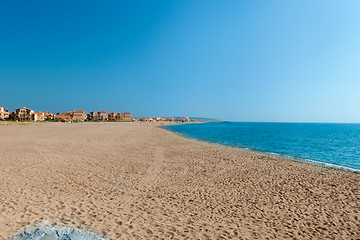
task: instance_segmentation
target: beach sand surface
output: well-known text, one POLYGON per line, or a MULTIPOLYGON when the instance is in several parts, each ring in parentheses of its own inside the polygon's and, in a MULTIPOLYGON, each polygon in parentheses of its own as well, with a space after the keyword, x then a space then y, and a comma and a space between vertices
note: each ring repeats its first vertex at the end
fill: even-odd
POLYGON ((359 174, 278 158, 184 138, 149 123, 83 123, 75 124, 53 123, 23 125, 19 124, 0 125, 0 239, 7 239, 25 229, 45 221, 89 230, 109 239, 360 239, 360 178, 359 174))

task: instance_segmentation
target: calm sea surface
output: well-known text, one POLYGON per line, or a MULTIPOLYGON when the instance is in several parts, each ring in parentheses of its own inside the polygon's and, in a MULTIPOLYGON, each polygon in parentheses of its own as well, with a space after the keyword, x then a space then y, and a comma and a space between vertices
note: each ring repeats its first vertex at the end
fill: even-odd
POLYGON ((190 138, 237 147, 269 154, 276 155, 303 161, 311 162, 332 167, 346 169, 360 172, 360 124, 336 124, 314 123, 250 123, 228 122, 217 122, 215 123, 189 124, 166 126, 164 128, 180 134, 190 138))

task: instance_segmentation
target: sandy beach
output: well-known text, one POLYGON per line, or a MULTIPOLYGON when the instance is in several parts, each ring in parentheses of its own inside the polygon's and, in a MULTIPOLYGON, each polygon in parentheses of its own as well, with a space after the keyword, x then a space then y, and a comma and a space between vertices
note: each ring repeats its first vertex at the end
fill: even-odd
POLYGON ((19 124, 0 125, 0 239, 7 239, 27 228, 45 221, 77 227, 94 232, 109 239, 360 239, 360 178, 359 174, 278 158, 184 138, 149 123, 83 123, 75 124, 53 123, 23 125, 19 124))

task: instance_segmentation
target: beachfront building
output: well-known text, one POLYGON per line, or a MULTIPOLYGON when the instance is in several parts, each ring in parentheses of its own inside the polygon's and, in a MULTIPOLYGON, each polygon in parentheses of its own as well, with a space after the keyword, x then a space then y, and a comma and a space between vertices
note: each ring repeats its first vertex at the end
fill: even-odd
POLYGON ((89 120, 94 121, 104 121, 108 120, 108 115, 106 111, 94 111, 89 114, 89 120))
POLYGON ((122 121, 131 121, 131 114, 129 112, 126 112, 122 113, 122 121))
POLYGON ((0 120, 5 120, 10 118, 10 112, 6 109, 4 107, 0 107, 0 120))
POLYGON ((108 120, 111 121, 121 121, 122 119, 122 114, 115 112, 111 112, 113 113, 109 113, 108 116, 108 120))
POLYGON ((108 116, 107 115, 109 121, 131 121, 131 114, 129 112, 125 112, 121 114, 116 112, 111 112, 113 113, 109 113, 108 116))
POLYGON ((190 118, 188 117, 184 117, 180 119, 180 121, 185 122, 190 122, 190 118))
POLYGON ((106 111, 101 111, 97 112, 99 113, 99 119, 100 121, 104 121, 108 120, 108 116, 106 111))
POLYGON ((72 119, 73 118, 69 115, 62 114, 58 114, 54 116, 53 119, 53 120, 57 121, 66 122, 70 122, 72 119))
POLYGON ((171 122, 175 122, 175 118, 166 118, 166 121, 171 122))
POLYGON ((34 114, 32 116, 32 120, 35 121, 44 121, 45 119, 45 113, 43 112, 34 112, 34 114))
POLYGON ((166 119, 161 117, 157 117, 153 119, 155 120, 154 121, 162 122, 166 120, 166 119))
POLYGON ((12 116, 13 120, 26 121, 31 121, 33 117, 34 111, 34 110, 24 107, 17 109, 13 112, 12 116))
POLYGON ((67 112, 66 115, 71 116, 71 120, 76 121, 85 121, 87 118, 87 113, 86 115, 85 111, 81 110, 77 110, 75 111, 67 112))
POLYGON ((93 111, 92 113, 91 111, 89 115, 88 113, 88 120, 93 121, 98 121, 99 115, 97 111, 93 111))
POLYGON ((45 112, 44 114, 45 118, 45 120, 50 121, 50 120, 54 120, 54 114, 53 114, 49 112, 45 112))
POLYGON ((71 111, 64 113, 65 112, 60 112, 56 114, 53 118, 56 121, 85 121, 87 118, 87 114, 82 110, 74 110, 76 111, 71 111))

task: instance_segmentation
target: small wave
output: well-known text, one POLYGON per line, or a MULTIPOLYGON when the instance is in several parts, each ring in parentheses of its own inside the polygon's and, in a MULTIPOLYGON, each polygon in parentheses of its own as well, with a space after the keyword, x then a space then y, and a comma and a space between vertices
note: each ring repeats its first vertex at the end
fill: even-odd
POLYGON ((359 172, 360 174, 360 169, 357 169, 345 166, 329 163, 317 161, 309 159, 302 159, 298 161, 300 161, 302 160, 303 161, 316 164, 328 167, 340 169, 354 172, 359 172))
POLYGON ((360 174, 360 169, 353 168, 345 166, 335 164, 324 162, 314 160, 310 159, 302 158, 294 156, 276 153, 271 152, 261 151, 247 148, 237 147, 248 151, 250 151, 255 152, 272 156, 286 158, 292 160, 301 162, 305 162, 333 168, 350 171, 355 172, 359 172, 360 174))

